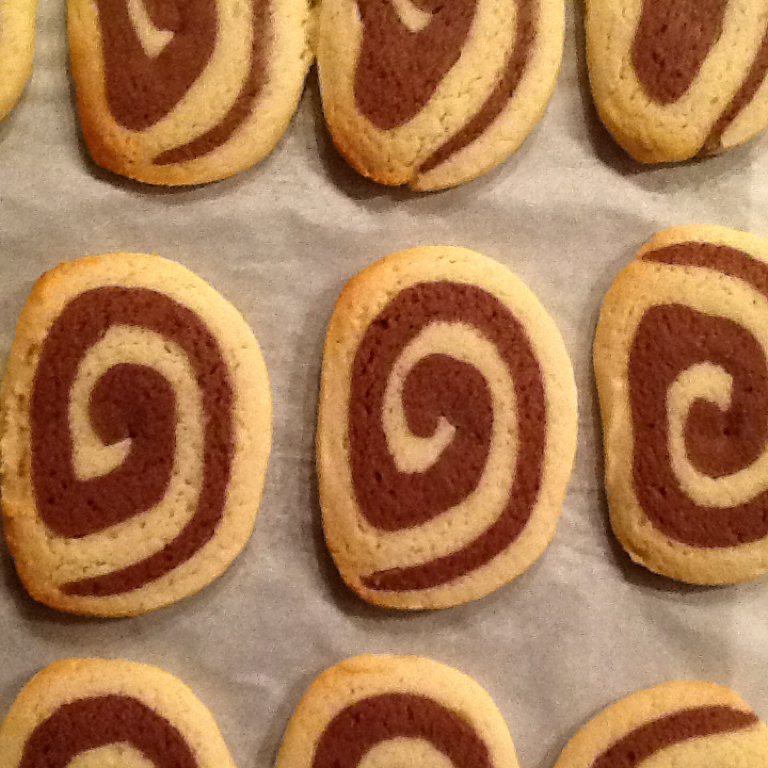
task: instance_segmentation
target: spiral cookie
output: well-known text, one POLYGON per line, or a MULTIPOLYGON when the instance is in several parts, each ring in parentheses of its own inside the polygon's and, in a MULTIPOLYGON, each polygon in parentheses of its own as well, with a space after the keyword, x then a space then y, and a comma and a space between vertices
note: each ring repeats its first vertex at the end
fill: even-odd
POLYGON ((486 691, 471 678, 454 669, 430 660, 413 656, 357 656, 324 671, 311 685, 291 717, 275 768, 385 768, 393 766, 420 766, 430 768, 519 768, 514 747, 505 721, 486 691))
POLYGON ((4 0, 0 5, 0 120, 4 118, 16 103, 32 71, 37 0, 4 0))
POLYGON ((554 768, 700 768, 754 768, 765 765, 768 760, 768 729, 743 700, 728 688, 705 682, 675 681, 634 693, 603 711, 578 732, 561 754, 554 768))
POLYGON ((297 105, 311 57, 307 29, 310 8, 307 0, 188 0, 182 3, 165 3, 158 0, 69 0, 69 33, 72 70, 76 82, 81 126, 88 147, 95 161, 107 169, 149 183, 171 185, 202 183, 224 178, 253 165, 270 152, 283 133, 297 105))
POLYGON ((163 606, 197 591, 223 573, 250 537, 263 486, 271 435, 271 402, 266 369, 256 340, 239 312, 201 279, 179 265, 154 256, 120 253, 82 259, 56 267, 37 282, 20 318, 3 386, 2 496, 7 538, 21 579, 35 599, 62 610, 92 615, 132 615, 163 606))
POLYGON ((37 675, 23 689, 0 727, 0 768, 93 768, 118 765, 122 768, 236 768, 212 714, 180 680, 155 667, 130 662, 93 659, 69 659, 52 664, 37 675))
POLYGON ((593 95, 602 120, 620 144, 639 162, 682 161, 703 152, 709 153, 728 149, 748 140, 768 125, 768 17, 764 0, 587 0, 588 59, 593 95))
POLYGON ((483 596, 519 575, 537 559, 553 537, 573 460, 576 437, 576 400, 572 368, 557 328, 533 294, 505 267, 472 251, 454 247, 422 247, 389 256, 364 270, 343 289, 331 321, 324 353, 318 436, 318 463, 324 528, 328 544, 346 584, 372 603, 401 608, 436 608, 454 605, 483 596))
POLYGON ((612 525, 620 541, 635 560, 660 573, 692 583, 728 583, 752 579, 768 571, 768 334, 768 240, 718 227, 691 226, 666 230, 641 249, 635 261, 623 270, 606 296, 597 329, 594 356, 605 431, 606 478, 612 525))
POLYGON ((542 116, 557 79, 562 54, 564 5, 562 0, 325 0, 321 3, 317 53, 325 116, 338 148, 359 172, 383 184, 408 184, 417 189, 428 190, 454 186, 485 173, 517 149, 542 116))

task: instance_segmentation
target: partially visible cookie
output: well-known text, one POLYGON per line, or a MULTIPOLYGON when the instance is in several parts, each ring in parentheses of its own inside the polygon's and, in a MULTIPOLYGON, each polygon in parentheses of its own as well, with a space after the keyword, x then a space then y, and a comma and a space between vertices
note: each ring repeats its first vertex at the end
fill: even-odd
POLYGON ((657 768, 755 768, 768 764, 768 728, 739 696, 727 688, 707 682, 674 681, 634 693, 601 712, 577 733, 562 752, 554 768, 640 768, 646 766, 657 768))
POLYGON ((720 152, 743 143, 768 126, 768 16, 762 0, 587 0, 587 35, 589 70, 594 100, 603 122, 621 145, 638 161, 649 163, 686 160, 700 153, 720 152))
POLYGON ((201 589, 221 574, 246 544, 252 530, 263 487, 271 436, 271 400, 266 369, 256 339, 238 311, 200 278, 178 264, 150 255, 119 253, 70 261, 46 273, 36 284, 19 320, 2 391, 2 500, 6 537, 22 581, 35 599, 65 611, 108 616, 133 615, 164 606, 201 589))
POLYGON ((540 556, 554 535, 574 457, 577 426, 575 386, 571 364, 556 325, 531 291, 503 265, 464 248, 435 246, 410 249, 378 261, 351 280, 341 294, 330 323, 324 351, 317 445, 320 495, 327 543, 345 582, 366 600, 380 605, 402 608, 443 608, 479 598, 518 576, 540 556))
POLYGON ((497 165, 520 146, 542 116, 555 85, 563 52, 564 0, 427 0, 323 0, 320 8, 317 53, 324 112, 335 143, 349 162, 362 174, 387 185, 410 184, 414 189, 429 190, 450 187, 475 178, 497 165))
POLYGON ((0 120, 4 118, 15 105, 32 71, 37 0, 4 0, 0 5, 0 120))
POLYGON ((487 692, 468 676, 454 669, 430 660, 413 656, 357 656, 324 671, 312 684, 298 705, 290 721, 276 763, 276 768, 356 768, 364 763, 367 768, 386 768, 394 766, 423 766, 427 768, 517 768, 518 762, 506 723, 487 692))
POLYGON ((31 680, 22 690, 0 728, 0 768, 66 768, 71 765, 86 768, 101 766, 151 766, 155 768, 236 768, 213 716, 186 685, 170 674, 152 666, 124 661, 89 659, 68 659, 51 664, 31 680))
POLYGON ((672 228, 656 235, 618 276, 603 302, 595 339, 594 362, 603 418, 607 493, 613 530, 632 558, 659 573, 692 583, 730 583, 753 579, 768 572, 768 286, 768 239, 711 225, 672 228))
POLYGON ((169 185, 196 184, 224 178, 251 166, 268 154, 279 140, 295 110, 312 57, 308 29, 310 14, 308 0, 188 0, 182 3, 168 3, 157 0, 68 0, 68 23, 72 71, 76 83, 80 121, 85 141, 96 163, 110 170, 147 183, 169 185))

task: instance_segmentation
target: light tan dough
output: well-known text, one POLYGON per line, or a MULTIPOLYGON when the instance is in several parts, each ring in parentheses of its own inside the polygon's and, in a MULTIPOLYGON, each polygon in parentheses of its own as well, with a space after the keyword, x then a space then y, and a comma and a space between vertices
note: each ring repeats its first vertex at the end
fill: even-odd
POLYGON ((31 74, 33 62, 37 0, 4 0, 0 5, 0 120, 4 119, 18 101, 23 89, 31 74))

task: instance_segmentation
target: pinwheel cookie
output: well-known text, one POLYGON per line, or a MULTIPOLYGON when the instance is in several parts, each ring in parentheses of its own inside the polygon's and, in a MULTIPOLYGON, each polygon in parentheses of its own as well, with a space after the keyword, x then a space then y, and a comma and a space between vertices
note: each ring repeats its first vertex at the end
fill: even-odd
POLYGON ((768 17, 764 0, 587 0, 587 28, 589 68, 593 94, 601 118, 614 137, 636 159, 643 162, 681 161, 703 152, 709 153, 728 149, 749 139, 768 125, 768 17))
POLYGON ((369 602, 400 608, 443 608, 481 597, 516 577, 537 559, 553 537, 573 461, 576 438, 576 395, 571 365, 558 330, 534 295, 504 266, 464 248, 434 246, 413 249, 384 258, 355 277, 342 291, 329 327, 323 362, 318 438, 318 465, 324 530, 329 547, 345 582, 369 602))
POLYGON ((603 711, 576 734, 562 753, 554 768, 640 768, 645 765, 660 768, 753 768, 765 765, 768 760, 768 729, 742 699, 729 689, 707 682, 676 681, 634 693, 603 711))
POLYGON ((283 133, 297 105, 311 57, 308 39, 309 3, 305 0, 188 0, 182 3, 166 3, 155 0, 69 0, 69 34, 72 69, 76 84, 81 125, 87 146, 96 162, 107 169, 148 183, 169 185, 194 184, 224 178, 249 167, 269 153, 283 133))
POLYGON ((0 119, 4 118, 16 103, 32 71, 37 0, 4 0, 0 5, 0 119))
POLYGON ((605 432, 606 478, 612 525, 620 541, 635 560, 660 573, 692 583, 727 583, 752 579, 768 571, 768 273, 768 240, 714 226, 691 226, 665 230, 641 249, 635 261, 621 272, 604 300, 595 340, 594 357, 605 432))
POLYGON ((383 184, 408 184, 420 191, 450 187, 484 174, 518 148, 542 116, 557 79, 562 54, 564 0, 323 0, 320 8, 317 53, 324 112, 335 142, 348 161, 361 173, 383 184))
POLYGON ((25 686, 0 727, 0 768, 52 768, 112 766, 166 768, 236 768, 211 713, 198 699, 189 688, 167 672, 142 664, 94 659, 70 659, 51 664, 25 686))
POLYGON ((452 766, 456 768, 517 768, 518 764, 512 741, 504 719, 485 690, 472 679, 456 670, 430 660, 413 656, 359 656, 345 661, 327 670, 315 680, 299 704, 289 724, 275 768, 356 768, 364 764, 369 768, 386 768, 390 766, 452 766))
POLYGON ((158 608, 193 593, 220 576, 244 546, 252 530, 264 482, 271 432, 271 402, 266 369, 256 340, 239 312, 196 275, 179 265, 155 256, 120 253, 65 262, 37 282, 20 318, 3 386, 2 497, 7 539, 21 579, 36 600, 69 612, 102 615, 131 615, 158 608))

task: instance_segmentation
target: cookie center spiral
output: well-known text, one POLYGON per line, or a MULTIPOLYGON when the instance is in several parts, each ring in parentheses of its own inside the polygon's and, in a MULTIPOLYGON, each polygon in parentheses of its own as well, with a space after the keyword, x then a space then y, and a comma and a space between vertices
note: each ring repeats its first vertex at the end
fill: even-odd
POLYGON ((105 337, 123 327, 136 328, 165 340, 169 347, 183 352, 196 389, 202 426, 202 477, 189 519, 173 539, 152 556, 109 574, 64 585, 69 594, 105 595, 131 591, 166 574, 193 556, 213 535, 223 515, 234 450, 233 393, 227 367, 215 338, 197 315, 166 296, 147 289, 109 287, 84 292, 67 304, 50 329, 41 350, 33 384, 30 408, 33 487, 40 517, 57 537, 78 538, 98 534, 153 508, 167 495, 177 455, 186 447, 176 445, 177 393, 167 378, 152 366, 113 361, 92 385, 87 410, 92 436, 106 445, 120 444, 124 460, 101 476, 77 470, 72 398, 83 363, 105 337))
POLYGON ((364 580, 370 588, 393 590, 424 589, 451 581, 489 561, 518 537, 531 516, 541 485, 546 434, 546 407, 542 374, 525 331, 506 306, 485 290, 469 284, 439 282, 418 284, 400 292, 368 327, 353 362, 349 410, 349 451, 355 495, 362 515, 372 526, 385 531, 408 530, 455 510, 476 492, 501 489, 494 497, 493 517, 479 535, 447 556, 419 566, 392 569, 370 575, 364 580))
MULTIPOLYGON (((628 364, 629 392, 633 429, 633 481, 638 501, 651 522, 667 536, 692 546, 722 548, 756 541, 768 534, 768 493, 763 476, 758 478, 754 469, 762 465, 768 439, 768 363, 763 347, 751 330, 728 318, 709 314, 681 303, 656 305, 647 309, 639 322, 630 352, 628 364), (689 492, 692 481, 711 493, 689 492), (734 494, 736 478, 744 488, 734 494)), ((705 243, 682 243, 645 254, 644 260, 690 268, 705 268, 746 282, 768 299, 768 266, 733 248, 705 243)))

